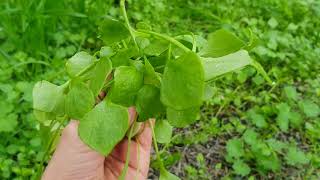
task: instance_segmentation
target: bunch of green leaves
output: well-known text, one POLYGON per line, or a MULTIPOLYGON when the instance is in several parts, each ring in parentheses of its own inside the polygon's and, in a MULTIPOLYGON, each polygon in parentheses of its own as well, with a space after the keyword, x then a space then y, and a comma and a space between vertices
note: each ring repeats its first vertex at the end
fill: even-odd
MULTIPOLYGON (((50 131, 57 125, 61 127, 68 119, 76 119, 80 120, 79 131, 79 136, 86 144, 103 155, 108 155, 119 141, 123 139, 130 127, 127 108, 135 105, 139 117, 135 121, 142 122, 152 118, 158 118, 153 134, 156 151, 157 147, 156 142, 163 143, 170 142, 173 127, 184 127, 196 122, 203 101, 211 97, 210 91, 211 87, 208 83, 216 77, 229 72, 240 69, 248 65, 253 65, 271 84, 271 82, 259 63, 250 57, 247 50, 251 48, 251 43, 247 44, 231 33, 223 29, 214 32, 209 35, 207 41, 198 42, 194 34, 176 37, 172 37, 154 32, 146 23, 137 23, 137 29, 132 28, 128 21, 123 0, 120 4, 125 23, 114 19, 106 18, 101 22, 99 27, 100 37, 106 45, 93 55, 85 52, 78 52, 67 61, 65 66, 70 79, 60 86, 43 80, 35 84, 33 91, 33 101, 34 115, 45 127, 48 123, 50 131), (101 92, 105 92, 107 97, 100 101, 95 102, 101 92)), ((179 179, 167 171, 163 165, 160 158, 158 158, 160 165, 160 179, 179 179)), ((48 145, 48 152, 52 148, 54 137, 48 145)), ((129 132, 129 139, 133 136, 129 132)), ((58 135, 57 131, 54 136, 58 135)))

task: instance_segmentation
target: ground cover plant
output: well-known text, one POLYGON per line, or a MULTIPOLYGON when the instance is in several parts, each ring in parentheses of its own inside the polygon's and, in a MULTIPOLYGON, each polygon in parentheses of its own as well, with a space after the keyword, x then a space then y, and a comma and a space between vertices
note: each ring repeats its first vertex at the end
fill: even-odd
MULTIPOLYGON (((319 179, 319 93, 320 86, 318 58, 320 54, 319 45, 319 2, 310 0, 306 1, 299 0, 285 1, 268 0, 264 1, 231 0, 221 1, 191 1, 142 0, 127 2, 129 20, 132 26, 142 21, 150 25, 153 31, 168 34, 192 50, 192 31, 197 37, 207 37, 212 32, 222 29, 238 36, 247 45, 254 36, 250 35, 250 29, 259 40, 256 48, 250 50, 250 56, 262 63, 268 74, 276 84, 271 87, 254 68, 248 66, 242 70, 217 77, 212 81, 205 83, 211 86, 212 98, 205 99, 196 122, 185 128, 174 128, 170 143, 158 144, 160 148, 159 153, 165 167, 170 172, 184 179, 319 179), (188 35, 183 37, 177 37, 182 34, 188 35)), ((125 22, 118 9, 119 1, 58 1, 41 3, 35 0, 26 2, 18 1, 0 1, 0 95, 1 99, 0 124, 0 179, 30 179, 42 165, 49 157, 43 157, 47 149, 42 140, 46 134, 39 135, 40 122, 36 121, 32 109, 32 89, 36 81, 43 79, 61 85, 70 79, 62 68, 67 60, 78 52, 84 51, 100 61, 101 47, 108 45, 97 38, 98 28, 105 17, 125 22)), ((156 171, 150 170, 150 179, 156 179, 159 175, 159 164, 154 155, 152 166, 156 171)), ((140 54, 132 57, 140 57, 141 63, 145 65, 144 55, 151 64, 153 55, 140 54)), ((128 47, 134 47, 129 37, 125 41, 128 47)), ((197 54, 201 48, 201 43, 197 42, 197 54)), ((148 30, 142 26, 135 30, 148 30)), ((110 46, 115 53, 119 51, 110 46)), ((124 47, 121 41, 119 49, 124 47)))

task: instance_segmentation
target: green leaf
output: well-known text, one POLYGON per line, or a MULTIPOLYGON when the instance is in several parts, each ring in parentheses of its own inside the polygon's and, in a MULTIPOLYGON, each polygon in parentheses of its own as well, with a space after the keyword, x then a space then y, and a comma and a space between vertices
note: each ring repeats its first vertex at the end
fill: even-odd
POLYGON ((204 95, 203 100, 206 101, 208 101, 213 97, 214 93, 214 88, 208 84, 207 83, 205 84, 204 95))
POLYGON ((316 117, 320 115, 320 110, 319 106, 310 100, 304 100, 300 102, 299 101, 299 106, 302 111, 304 112, 307 117, 312 118, 316 117))
POLYGON ((130 36, 130 32, 129 31, 125 26, 125 25, 118 21, 113 19, 105 18, 101 23, 99 27, 99 31, 100 39, 102 39, 104 43, 108 45, 118 42, 127 38, 130 36))
POLYGON ((202 64, 200 58, 193 52, 189 52, 175 60, 170 60, 166 65, 162 81, 161 90, 161 101, 167 106, 174 108, 178 110, 182 110, 194 107, 199 107, 202 103, 205 83, 204 82, 204 74, 202 64))
POLYGON ((268 125, 263 115, 262 115, 258 113, 253 109, 250 109, 247 113, 248 118, 250 119, 253 124, 260 128, 264 128, 268 126, 268 125))
POLYGON ((298 94, 295 87, 291 86, 286 86, 284 89, 284 93, 285 93, 287 98, 292 100, 296 100, 294 101, 298 100, 299 95, 298 94))
POLYGON ((101 46, 100 53, 100 57, 109 57, 113 56, 115 52, 114 52, 112 48, 107 46, 103 46, 102 48, 101 46))
POLYGON ((155 72, 153 67, 148 60, 145 60, 144 77, 144 84, 148 84, 153 85, 157 87, 160 87, 161 79, 159 75, 155 72))
POLYGON ((236 174, 243 176, 245 176, 249 174, 251 170, 249 166, 241 160, 237 160, 233 165, 232 167, 234 170, 236 174))
POLYGON ((183 110, 176 110, 172 108, 168 107, 167 108, 167 119, 172 126, 177 127, 185 127, 197 121, 198 120, 200 108, 199 107, 195 107, 183 110))
POLYGON ((74 77, 83 70, 87 67, 94 63, 94 57, 89 54, 89 53, 81 51, 77 53, 69 59, 68 60, 66 63, 66 70, 69 75, 69 76, 74 77))
POLYGON ((268 25, 272 28, 276 28, 278 25, 278 21, 273 17, 268 20, 268 25))
POLYGON ((272 170, 274 172, 279 171, 281 167, 281 163, 278 157, 275 153, 273 153, 268 156, 262 155, 263 154, 256 155, 257 166, 260 168, 262 168, 264 170, 272 170))
POLYGON ((244 142, 246 142, 248 144, 253 146, 257 143, 258 139, 258 134, 252 129, 247 129, 243 135, 244 142))
POLYGON ((171 173, 164 169, 160 171, 160 175, 159 180, 180 180, 180 178, 171 173))
POLYGON ((17 125, 18 125, 18 120, 17 122, 18 116, 15 114, 11 113, 11 114, 4 116, 0 116, 0 132, 11 132, 15 130, 17 125))
POLYGON ((94 97, 96 97, 100 92, 104 85, 106 79, 109 74, 111 73, 112 69, 112 65, 110 59, 106 57, 102 57, 97 63, 95 66, 94 70, 91 72, 95 75, 93 76, 92 76, 90 80, 89 87, 93 93, 94 97))
POLYGON ((144 85, 139 91, 137 94, 136 103, 136 109, 139 115, 139 122, 140 120, 144 121, 149 119, 150 118, 155 118, 163 112, 166 110, 160 100, 160 92, 159 88, 156 87, 151 85, 144 85))
POLYGON ((63 101, 64 97, 63 91, 63 87, 58 86, 51 83, 43 80, 36 83, 33 89, 33 108, 40 111, 47 112, 52 112, 60 114, 63 113, 64 105, 63 101))
POLYGON ((205 74, 205 80, 207 81, 212 79, 216 77, 242 68, 252 63, 252 59, 251 58, 246 50, 241 50, 236 52, 222 57, 214 58, 202 58, 203 65, 205 74))
POLYGON ((80 119, 88 112, 92 109, 95 103, 95 99, 93 94, 91 90, 83 83, 79 83, 75 85, 74 84, 71 89, 67 95, 66 100, 66 112, 70 118, 75 119, 80 119))
POLYGON ((33 113, 35 117, 39 122, 43 123, 47 121, 50 121, 55 120, 56 117, 54 113, 40 111, 35 109, 33 112, 33 113))
POLYGON ((293 111, 293 112, 290 113, 289 117, 290 125, 295 128, 300 128, 303 122, 303 120, 302 115, 298 112, 293 111))
POLYGON ((236 36, 227 30, 221 29, 209 34, 208 39, 208 43, 206 47, 200 52, 200 55, 204 57, 212 57, 214 58, 224 56, 228 54, 233 53, 239 50, 244 47, 245 47, 245 43, 236 36))
POLYGON ((138 54, 138 50, 135 48, 129 48, 127 49, 122 49, 118 51, 115 55, 111 57, 112 64, 113 68, 115 68, 121 66, 126 66, 130 65, 130 59, 138 54))
POLYGON ((285 132, 287 132, 289 127, 289 118, 291 113, 290 112, 290 106, 286 103, 281 103, 276 106, 278 110, 277 123, 281 130, 285 132))
POLYGON ((227 152, 229 157, 233 157, 233 158, 237 159, 243 156, 244 156, 244 146, 242 141, 240 140, 242 139, 233 138, 235 139, 231 139, 227 141, 226 148, 227 152))
POLYGON ((157 120, 155 126, 155 132, 156 138, 158 143, 170 143, 172 135, 173 127, 167 122, 169 121, 163 120, 157 120))
POLYGON ((292 146, 293 147, 289 147, 288 151, 285 155, 285 158, 288 164, 293 166, 306 164, 309 163, 309 159, 305 154, 304 152, 300 150, 296 147, 292 146))
POLYGON ((87 145, 103 155, 108 155, 114 148, 124 137, 129 127, 129 116, 127 108, 117 105, 113 104, 110 102, 102 101, 89 112, 80 120, 79 129, 79 135, 83 142, 85 142, 87 145))
POLYGON ((143 50, 146 55, 153 56, 158 56, 162 53, 168 49, 169 45, 170 44, 166 41, 164 40, 154 39, 150 42, 149 46, 148 46, 143 50))
POLYGON ((268 146, 271 147, 272 150, 277 152, 280 153, 281 153, 283 149, 287 147, 287 144, 282 142, 275 139, 268 139, 267 142, 268 146))
POLYGON ((108 98, 113 102, 120 105, 129 106, 134 105, 136 95, 140 89, 143 84, 143 75, 134 67, 125 66, 121 66, 116 69, 114 75, 114 83, 108 94, 108 98))

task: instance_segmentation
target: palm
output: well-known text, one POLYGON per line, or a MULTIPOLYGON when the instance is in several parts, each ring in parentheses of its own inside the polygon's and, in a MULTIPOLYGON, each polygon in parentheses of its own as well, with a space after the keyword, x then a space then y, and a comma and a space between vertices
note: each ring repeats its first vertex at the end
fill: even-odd
MULTIPOLYGON (((92 180, 90 179, 107 180, 117 180, 123 170, 125 163, 128 144, 128 140, 126 138, 118 144, 112 152, 112 153, 105 157, 94 151, 82 142, 79 137, 77 132, 78 122, 72 121, 65 129, 62 134, 60 142, 48 166, 47 167, 42 179, 46 180, 57 179, 72 180, 79 179, 92 180)), ((126 179, 146 179, 148 171, 152 137, 150 128, 146 127, 142 133, 133 140, 131 142, 129 167, 128 168, 126 179)))

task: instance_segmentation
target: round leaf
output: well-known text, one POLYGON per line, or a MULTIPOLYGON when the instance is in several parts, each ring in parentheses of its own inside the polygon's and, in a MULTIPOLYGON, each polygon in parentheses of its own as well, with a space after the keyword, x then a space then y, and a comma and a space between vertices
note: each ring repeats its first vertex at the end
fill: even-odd
POLYGON ((187 109, 193 107, 200 106, 202 103, 205 84, 204 81, 204 72, 202 64, 200 58, 193 52, 189 52, 175 60, 170 60, 166 65, 162 81, 161 92, 161 100, 165 105, 173 108, 179 110, 187 109))
POLYGON ((167 122, 169 121, 163 120, 157 120, 156 123, 155 128, 155 132, 156 138, 158 143, 169 143, 171 140, 173 127, 167 122))
POLYGON ((114 148, 124 137, 129 127, 129 116, 127 108, 117 105, 113 104, 110 102, 102 101, 93 109, 89 112, 80 120, 79 129, 79 136, 87 145, 103 155, 108 155, 114 148))
POLYGON ((68 74, 72 77, 76 76, 76 75, 91 64, 94 63, 94 57, 89 54, 90 53, 84 52, 82 51, 77 53, 69 59, 66 63, 66 69, 68 74))
POLYGON ((79 83, 72 87, 72 88, 67 95, 66 100, 66 111, 69 117, 73 119, 78 119, 82 118, 85 114, 91 110, 94 105, 95 101, 94 96, 91 90, 83 83, 79 83))
POLYGON ((165 110, 163 105, 160 100, 160 91, 157 87, 150 85, 144 85, 139 91, 137 95, 136 102, 136 109, 139 115, 139 119, 145 121, 143 120, 147 120, 150 118, 154 118, 165 110))
POLYGON ((170 124, 175 127, 184 127, 193 123, 198 119, 199 113, 199 107, 186 109, 184 110, 176 110, 169 107, 167 109, 167 118, 170 124))
POLYGON ((123 66, 121 66, 115 70, 114 77, 114 84, 110 90, 108 94, 108 98, 114 103, 126 106, 130 106, 134 104, 136 95, 141 87, 143 83, 143 74, 138 71, 137 71, 135 67, 123 66))
POLYGON ((104 42, 105 43, 109 45, 127 38, 130 36, 129 30, 120 22, 116 20, 107 18, 102 21, 99 27, 99 33, 100 37, 104 42))

